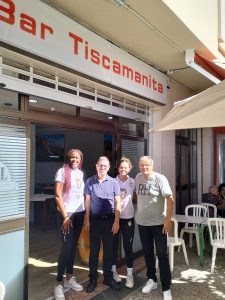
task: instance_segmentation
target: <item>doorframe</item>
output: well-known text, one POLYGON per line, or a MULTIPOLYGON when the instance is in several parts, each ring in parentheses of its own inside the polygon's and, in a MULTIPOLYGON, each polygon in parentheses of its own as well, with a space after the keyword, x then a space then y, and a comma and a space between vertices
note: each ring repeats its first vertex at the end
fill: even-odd
POLYGON ((217 184, 218 177, 217 160, 217 153, 218 147, 217 138, 219 134, 224 134, 225 136, 225 127, 216 127, 214 128, 213 129, 213 150, 214 148, 213 155, 213 182, 216 186, 217 184))

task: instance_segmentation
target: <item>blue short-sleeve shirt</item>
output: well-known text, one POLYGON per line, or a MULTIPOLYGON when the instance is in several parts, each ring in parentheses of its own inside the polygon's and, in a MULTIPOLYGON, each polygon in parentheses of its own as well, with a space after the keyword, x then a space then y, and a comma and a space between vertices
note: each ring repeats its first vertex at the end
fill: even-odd
POLYGON ((107 175, 105 180, 103 182, 99 182, 97 175, 95 175, 91 177, 86 181, 84 192, 85 195, 90 195, 91 197, 91 213, 93 214, 102 215, 114 213, 115 207, 115 196, 119 196, 120 194, 120 188, 118 182, 113 178, 108 175, 107 175))

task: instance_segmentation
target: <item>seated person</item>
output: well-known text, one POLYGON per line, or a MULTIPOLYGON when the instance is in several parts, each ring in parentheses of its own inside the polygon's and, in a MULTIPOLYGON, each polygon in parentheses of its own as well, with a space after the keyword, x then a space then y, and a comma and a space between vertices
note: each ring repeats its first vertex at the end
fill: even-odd
MULTIPOLYGON (((202 202, 205 203, 213 204, 217 206, 218 206, 219 195, 218 194, 218 189, 216 185, 211 185, 208 190, 208 193, 204 193, 202 196, 202 202)), ((209 216, 212 217, 214 216, 214 213, 212 208, 210 206, 209 211, 209 216)))
POLYGON ((221 183, 223 184, 220 184, 218 188, 219 193, 218 206, 217 204, 218 210, 218 215, 224 218, 225 218, 225 183, 221 183))

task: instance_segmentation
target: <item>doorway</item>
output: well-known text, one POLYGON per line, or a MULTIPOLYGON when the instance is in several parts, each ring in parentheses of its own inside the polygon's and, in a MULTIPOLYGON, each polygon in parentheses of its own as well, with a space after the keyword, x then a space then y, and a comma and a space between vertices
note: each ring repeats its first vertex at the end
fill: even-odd
MULTIPOLYGON (((95 174, 95 165, 98 157, 104 155, 113 156, 112 149, 113 135, 106 135, 103 133, 78 130, 60 127, 32 124, 31 129, 31 198, 35 195, 34 199, 41 201, 30 201, 30 221, 29 244, 29 268, 28 299, 36 300, 37 299, 46 299, 52 296, 53 290, 55 284, 57 260, 60 249, 60 244, 56 216, 57 213, 54 196, 54 178, 57 171, 63 164, 65 156, 69 149, 74 148, 80 149, 84 155, 84 162, 82 168, 85 179, 95 174), (45 215, 46 221, 43 217, 44 212, 43 207, 45 205, 45 215)), ((75 261, 75 268, 80 272, 75 271, 78 281, 81 282, 88 277, 88 266, 82 262, 79 253, 79 249, 77 249, 77 253, 75 261)))
POLYGON ((197 129, 192 129, 190 130, 187 129, 183 130, 177 130, 176 133, 176 214, 185 214, 185 207, 190 204, 198 203, 197 194, 197 129))
MULTIPOLYGON (((122 155, 126 155, 132 160, 134 167, 132 176, 134 177, 138 171, 138 160, 139 156, 144 155, 146 142, 144 138, 131 137, 129 134, 137 135, 135 128, 131 125, 132 131, 125 130, 129 135, 116 135, 116 131, 114 127, 108 131, 106 126, 101 130, 95 130, 95 131, 56 126, 33 124, 31 128, 31 193, 39 194, 49 200, 49 204, 46 210, 47 219, 46 224, 46 230, 43 231, 43 218, 35 219, 41 214, 40 209, 37 213, 34 203, 30 203, 30 223, 29 252, 30 256, 29 263, 29 281, 28 292, 30 299, 34 300, 39 299, 45 299, 52 296, 56 275, 56 269, 60 243, 59 243, 56 220, 56 209, 54 199, 51 201, 52 197, 54 198, 54 177, 57 170, 62 166, 64 157, 69 149, 74 148, 80 149, 84 155, 84 162, 82 168, 85 180, 96 172, 95 165, 98 157, 104 155, 108 157, 111 162, 111 168, 109 174, 114 177, 117 173, 117 161, 122 155)), ((80 271, 76 272, 77 280, 81 283, 88 278, 88 266, 81 261, 81 257, 78 250, 74 268, 80 271)), ((137 232, 134 244, 134 252, 139 251, 141 246, 137 232)), ((144 129, 141 134, 144 136, 144 129)), ((126 124, 124 119, 123 124, 126 124)))

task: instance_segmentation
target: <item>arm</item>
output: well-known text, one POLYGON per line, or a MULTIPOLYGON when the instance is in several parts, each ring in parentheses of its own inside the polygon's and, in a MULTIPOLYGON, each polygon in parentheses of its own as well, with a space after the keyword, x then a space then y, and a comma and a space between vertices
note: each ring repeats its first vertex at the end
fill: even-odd
POLYGON ((137 204, 137 195, 135 191, 134 191, 132 200, 133 204, 137 204))
POLYGON ((121 207, 120 196, 116 196, 114 197, 115 201, 115 217, 114 222, 112 228, 113 235, 117 233, 119 230, 119 223, 120 219, 121 207))
POLYGON ((171 225, 171 218, 173 210, 174 203, 174 199, 172 195, 167 197, 166 196, 167 206, 166 216, 163 228, 163 233, 166 234, 170 231, 171 225))
POLYGON ((61 229, 64 234, 68 233, 70 228, 71 226, 72 228, 72 223, 65 209, 62 193, 63 191, 63 183, 59 182, 56 182, 55 185, 55 198, 57 206, 61 214, 63 219, 63 223, 61 229))
POLYGON ((85 230, 89 231, 90 227, 90 211, 91 197, 90 195, 86 195, 85 200, 86 215, 86 219, 84 227, 85 227, 85 230))

